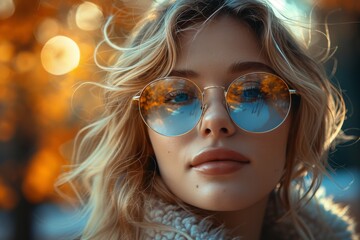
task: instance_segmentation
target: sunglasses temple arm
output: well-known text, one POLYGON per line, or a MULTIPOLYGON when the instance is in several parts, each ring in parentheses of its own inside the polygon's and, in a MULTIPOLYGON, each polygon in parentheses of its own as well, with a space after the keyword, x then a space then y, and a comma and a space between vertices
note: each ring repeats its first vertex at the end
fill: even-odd
POLYGON ((297 94, 297 91, 293 89, 289 89, 290 94, 297 94))

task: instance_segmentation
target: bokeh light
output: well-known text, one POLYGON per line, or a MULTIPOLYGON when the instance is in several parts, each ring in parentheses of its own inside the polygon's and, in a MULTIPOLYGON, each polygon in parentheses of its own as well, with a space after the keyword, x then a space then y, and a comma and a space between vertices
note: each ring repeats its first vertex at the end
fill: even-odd
POLYGON ((0 209, 2 208, 6 209, 10 209, 14 208, 17 203, 16 195, 13 189, 6 185, 2 179, 0 177, 0 209))
POLYGON ((101 25, 103 21, 103 14, 101 10, 96 4, 89 2, 85 1, 84 3, 80 4, 77 8, 75 18, 76 24, 80 29, 88 31, 92 31, 98 29, 101 25))
POLYGON ((32 160, 30 165, 27 170, 23 184, 22 188, 25 195, 26 195, 27 199, 34 203, 36 203, 44 200, 50 193, 54 192, 54 183, 61 170, 61 168, 64 163, 59 154, 51 149, 46 148, 39 150, 32 160))
MULTIPOLYGON (((12 72, 9 66, 0 64, 0 87, 3 83, 5 86, 8 82, 11 76, 12 72)), ((1 96, 0 94, 0 98, 1 100, 1 96)), ((1 57, 1 53, 0 55, 1 57)))
POLYGON ((13 45, 10 41, 4 40, 0 41, 0 62, 2 62, 6 63, 10 61, 13 57, 15 49, 13 45))
POLYGON ((80 59, 80 51, 78 45, 71 39, 67 37, 63 36, 56 36, 47 41, 43 48, 41 52, 41 61, 43 66, 46 71, 54 75, 62 75, 68 73, 73 70, 78 66, 80 59))
POLYGON ((33 69, 36 64, 37 60, 35 56, 32 52, 26 51, 22 52, 21 52, 16 56, 15 61, 15 66, 16 70, 20 73, 27 72, 33 69))
POLYGON ((0 19, 5 19, 10 17, 14 14, 15 10, 15 5, 13 1, 14 0, 1 0, 0 3, 0 19))
POLYGON ((39 42, 44 44, 47 41, 51 38, 56 36, 57 35, 58 35, 60 28, 59 24, 60 25, 56 19, 51 18, 47 18, 41 22, 35 33, 36 38, 38 41, 39 42))
POLYGON ((43 97, 45 97, 48 101, 38 101, 35 107, 34 105, 38 119, 38 121, 44 126, 49 126, 57 124, 64 122, 69 118, 70 110, 69 108, 72 88, 71 87, 57 92, 57 94, 48 94, 44 93, 43 97), (57 103, 55 108, 54 103, 57 103))
POLYGON ((0 119, 0 133, 1 131, 0 137, 0 141, 6 142, 4 141, 9 141, 14 134, 15 130, 15 125, 10 122, 6 120, 8 119, 0 119))

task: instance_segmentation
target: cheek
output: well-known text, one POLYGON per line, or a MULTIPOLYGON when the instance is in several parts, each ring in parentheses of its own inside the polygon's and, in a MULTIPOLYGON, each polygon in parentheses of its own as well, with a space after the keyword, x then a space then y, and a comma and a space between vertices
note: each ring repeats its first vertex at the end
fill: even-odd
POLYGON ((288 139, 288 127, 286 124, 283 129, 270 135, 265 137, 264 141, 259 145, 259 150, 255 152, 257 154, 256 158, 259 159, 259 163, 262 165, 261 168, 263 172, 269 179, 273 176, 276 179, 280 178, 284 171, 286 160, 287 149, 288 139))
POLYGON ((263 168, 274 169, 274 170, 280 168, 282 169, 285 163, 286 159, 286 142, 280 142, 274 143, 276 144, 270 142, 269 144, 263 145, 261 146, 262 148, 255 152, 255 158, 256 158, 258 162, 257 163, 261 164, 263 168))
POLYGON ((172 192, 178 188, 178 183, 184 179, 183 173, 180 169, 184 168, 183 167, 181 159, 183 159, 181 151, 181 141, 175 138, 165 137, 149 131, 149 135, 156 159, 157 165, 161 178, 164 183, 169 189, 172 192))
POLYGON ((286 160, 285 153, 277 152, 279 153, 274 154, 269 157, 270 156, 261 156, 262 161, 260 162, 261 166, 258 168, 259 172, 259 176, 266 181, 271 184, 276 185, 279 181, 284 172, 284 168, 286 160))
POLYGON ((156 133, 149 129, 149 135, 151 143, 154 153, 156 157, 158 166, 161 172, 167 172, 174 168, 174 166, 181 163, 181 159, 185 157, 182 154, 186 142, 180 137, 168 137, 160 135, 156 133))
POLYGON ((165 157, 171 156, 175 156, 179 159, 181 157, 185 158, 185 153, 191 148, 191 144, 189 144, 189 143, 194 141, 195 137, 194 134, 188 133, 184 135, 173 137, 169 137, 161 135, 157 133, 150 129, 148 129, 149 138, 155 154, 158 159, 165 157))
POLYGON ((160 135, 150 130, 149 131, 149 135, 151 143, 153 149, 157 159, 161 159, 171 155, 178 146, 178 145, 174 139, 160 135))

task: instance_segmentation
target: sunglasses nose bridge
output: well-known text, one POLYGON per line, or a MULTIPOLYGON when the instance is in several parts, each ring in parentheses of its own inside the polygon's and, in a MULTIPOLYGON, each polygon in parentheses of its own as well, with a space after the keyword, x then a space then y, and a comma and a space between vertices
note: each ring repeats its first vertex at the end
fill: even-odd
POLYGON ((204 88, 203 95, 203 101, 202 116, 198 128, 200 132, 203 136, 213 136, 217 137, 224 136, 229 136, 235 133, 236 128, 231 119, 227 106, 225 96, 225 88, 221 86, 209 86, 204 88))
POLYGON ((202 105, 203 113, 211 106, 220 104, 221 105, 226 109, 227 109, 226 98, 226 94, 225 87, 221 86, 208 86, 204 88, 202 94, 202 105))
POLYGON ((226 91, 225 93, 225 87, 221 86, 208 86, 203 89, 203 94, 202 92, 203 97, 204 105, 207 105, 207 103, 206 103, 209 99, 214 100, 216 100, 218 98, 222 98, 222 101, 224 104, 225 100, 226 91), (209 94, 205 94, 208 92, 215 92, 217 93, 209 94), (209 96, 213 96, 215 94, 216 97, 214 98, 209 96), (214 91, 217 90, 219 91, 214 91))

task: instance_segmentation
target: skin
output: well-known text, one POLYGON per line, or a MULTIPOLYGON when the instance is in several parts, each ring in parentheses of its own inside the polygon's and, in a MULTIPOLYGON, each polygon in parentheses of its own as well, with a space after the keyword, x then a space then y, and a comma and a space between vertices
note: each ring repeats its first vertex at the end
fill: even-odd
MULTIPOLYGON (((234 221, 240 233, 250 239, 258 239, 268 197, 271 192, 277 185, 283 173, 285 162, 287 141, 290 124, 289 116, 282 125, 271 132, 258 134, 250 133, 238 128, 232 121, 227 112, 224 102, 224 94, 222 88, 212 88, 205 91, 204 101, 208 105, 201 121, 191 132, 175 137, 169 137, 163 136, 149 129, 149 134, 162 179, 171 192, 185 202, 199 208, 212 211, 231 228, 234 221), (210 149, 225 149, 234 151, 246 157, 250 162, 232 173, 210 175, 204 174, 192 167, 191 163, 197 155, 210 149)), ((207 86, 222 86, 227 87, 234 79, 243 74, 254 71, 270 71, 262 65, 269 65, 261 50, 257 38, 251 29, 242 22, 229 16, 221 16, 211 21, 200 30, 186 30, 180 38, 180 54, 178 58, 172 75, 185 76, 193 81, 202 89, 207 86), (241 67, 234 70, 233 66, 237 63, 241 67)))

